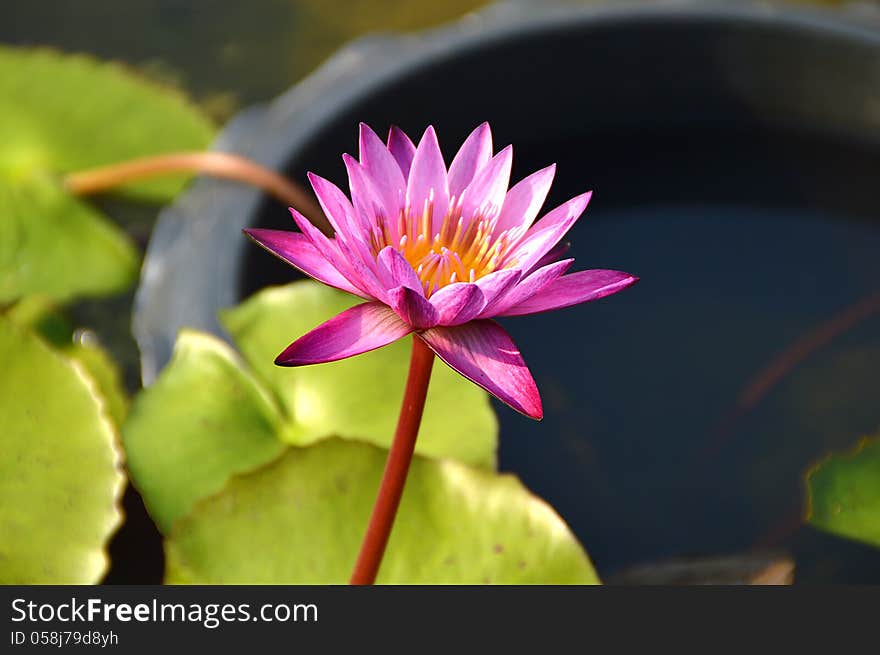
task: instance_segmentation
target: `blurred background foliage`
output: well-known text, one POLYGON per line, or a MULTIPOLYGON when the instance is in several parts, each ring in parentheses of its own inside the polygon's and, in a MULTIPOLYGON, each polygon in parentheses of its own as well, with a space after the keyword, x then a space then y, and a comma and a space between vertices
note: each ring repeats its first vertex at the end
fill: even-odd
MULTIPOLYGON (((242 106, 271 98, 315 69, 345 43, 366 34, 416 31, 444 23, 491 4, 485 0, 445 0, 441 2, 408 2, 404 0, 252 0, 246 3, 232 0, 125 0, 35 0, 27 2, 5 2, 0 27, 0 42, 21 45, 48 45, 69 51, 90 53, 103 58, 124 61, 151 77, 186 89, 215 120, 225 120, 242 106)), ((795 4, 835 6, 846 4, 844 0, 788 0, 795 4)), ((567 0, 571 4, 634 4, 625 0, 567 0)))
POLYGON ((417 30, 445 22, 488 4, 479 0, 453 0, 415 3, 398 0, 255 0, 248 2, 221 0, 128 0, 121 2, 101 0, 40 0, 3 6, 4 19, 0 24, 0 42, 21 45, 50 45, 67 51, 91 53, 102 58, 124 61, 156 80, 185 88, 215 118, 223 121, 244 105, 271 98, 316 68, 343 44, 366 33, 417 30))

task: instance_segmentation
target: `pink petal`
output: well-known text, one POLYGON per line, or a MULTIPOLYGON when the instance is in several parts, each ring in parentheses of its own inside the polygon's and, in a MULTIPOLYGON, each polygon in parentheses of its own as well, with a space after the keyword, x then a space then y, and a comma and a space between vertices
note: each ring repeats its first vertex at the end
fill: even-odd
POLYGON ((449 208, 449 194, 446 168, 433 127, 429 126, 425 132, 417 148, 409 175, 406 196, 406 202, 412 212, 419 216, 424 209, 426 202, 433 198, 432 230, 438 230, 449 208))
POLYGON ((365 124, 361 122, 359 142, 361 164, 376 189, 382 197, 386 212, 386 217, 395 220, 401 207, 406 187, 406 181, 397 162, 386 146, 372 130, 365 124))
POLYGON ((481 318, 486 318, 497 315, 503 315, 505 310, 529 299, 537 293, 543 293, 543 289, 564 274, 570 267, 575 259, 568 259, 545 266, 535 271, 523 279, 505 294, 500 296, 491 304, 487 304, 481 313, 481 318))
POLYGON ((320 252, 306 235, 296 232, 261 229, 244 229, 245 233, 260 246, 293 266, 305 274, 323 283, 341 290, 363 297, 369 297, 349 282, 320 252))
POLYGON ((415 329, 426 329, 437 325, 439 318, 439 313, 434 307, 422 294, 407 287, 402 286, 388 291, 388 303, 394 310, 400 318, 415 329))
POLYGON ((353 248, 351 244, 345 241, 339 241, 339 248, 341 253, 359 281, 373 297, 384 302, 387 302, 387 288, 379 277, 377 260, 359 243, 360 249, 353 248))
POLYGON ((299 227, 317 249, 346 279, 363 292, 363 296, 384 301, 386 298, 385 287, 380 284, 375 274, 361 260, 360 256, 353 251, 346 241, 338 238, 330 240, 320 232, 307 218, 291 207, 290 212, 299 227))
POLYGON ((391 246, 386 246, 379 254, 377 258, 380 265, 379 269, 380 277, 388 289, 404 286, 424 296, 423 286, 418 276, 409 263, 402 254, 391 246))
POLYGON ((316 174, 309 172, 307 176, 318 200, 323 210, 335 232, 344 238, 351 233, 354 223, 354 209, 350 201, 336 185, 316 174))
MULTIPOLYGON (((380 282, 374 253, 371 247, 371 236, 377 225, 385 222, 384 218, 387 210, 384 206, 384 201, 361 165, 349 155, 345 154, 343 158, 348 172, 355 213, 359 218, 359 225, 351 229, 340 242, 340 248, 344 256, 349 259, 349 264, 357 273, 372 295, 380 300, 384 300, 385 285, 380 282)), ((390 221, 388 225, 394 226, 397 221, 390 221)))
POLYGON ((430 302, 438 311, 438 324, 445 326, 464 324, 477 316, 486 303, 480 288, 476 284, 468 283, 454 283, 442 287, 430 297, 430 302))
POLYGON ((435 327, 418 334, 440 358, 452 368, 516 410, 534 419, 541 419, 543 415, 540 396, 534 381, 515 344, 507 333, 495 321, 480 320, 453 327, 435 327))
POLYGON ((322 233, 305 217, 293 208, 289 210, 299 228, 307 237, 318 251, 345 277, 356 287, 369 297, 382 299, 384 294, 380 292, 378 296, 375 292, 378 285, 370 284, 359 271, 363 267, 355 268, 352 264, 354 260, 343 252, 344 242, 337 239, 329 239, 322 233))
MULTIPOLYGON (((344 154, 343 159, 348 175, 350 190, 357 220, 358 229, 350 231, 352 236, 356 234, 362 239, 368 239, 370 226, 375 225, 378 220, 396 218, 398 213, 395 208, 391 214, 391 208, 386 205, 386 199, 375 185, 360 163, 348 154, 344 154)), ((394 224, 395 220, 389 223, 394 224)))
POLYGON ((493 303, 497 298, 501 297, 517 284, 521 278, 521 272, 517 269, 503 269, 492 273, 476 280, 475 284, 480 288, 487 306, 493 303))
POLYGON ((396 126, 391 126, 388 137, 387 144, 388 149, 397 162, 404 177, 408 177, 413 159, 416 151, 416 147, 407 135, 401 129, 396 126))
POLYGON ((388 344, 412 332, 412 328, 399 319, 393 311, 382 303, 369 302, 352 307, 317 327, 291 344, 276 358, 275 363, 281 366, 298 366, 335 361, 370 351, 388 344))
POLYGON ((548 251, 533 267, 532 271, 559 260, 571 249, 571 242, 564 241, 559 243, 548 251))
POLYGON ((638 282, 638 278, 627 273, 610 270, 587 270, 563 276, 548 285, 537 294, 528 299, 505 310, 501 315, 508 316, 515 316, 531 314, 558 309, 598 299, 618 292, 638 282))
POLYGON ((451 163, 448 174, 450 195, 459 198, 464 190, 472 180, 474 176, 490 159, 492 155, 492 134, 488 123, 484 122, 475 129, 466 139, 451 163))
POLYGON ((512 163, 512 146, 507 146, 480 169, 462 194, 462 215, 466 221, 476 216, 491 217, 497 216, 503 205, 509 182, 512 163))
POLYGON ((591 197, 591 191, 570 200, 551 211, 532 226, 523 238, 507 256, 506 261, 514 262, 515 266, 524 271, 532 270, 537 262, 552 248, 557 244, 573 225, 584 211, 591 197))
POLYGON ((533 223, 545 200, 553 181, 555 173, 555 164, 554 164, 536 172, 520 181, 508 191, 504 200, 495 233, 499 234, 503 231, 520 227, 526 229, 533 223))

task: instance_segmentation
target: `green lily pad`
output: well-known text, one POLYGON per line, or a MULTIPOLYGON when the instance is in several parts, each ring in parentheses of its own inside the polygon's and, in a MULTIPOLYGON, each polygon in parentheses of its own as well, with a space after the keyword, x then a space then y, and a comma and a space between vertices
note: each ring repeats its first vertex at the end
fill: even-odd
MULTIPOLYGON (((62 186, 62 174, 172 150, 203 149, 214 134, 211 124, 176 93, 168 92, 112 64, 102 63, 87 57, 63 55, 46 50, 34 50, 0 47, 0 303, 33 293, 42 293, 57 299, 110 294, 127 288, 136 278, 139 256, 130 239, 92 206, 70 195, 62 186)), ((168 201, 181 189, 185 179, 174 177, 129 185, 122 191, 141 200, 168 201)))
MULTIPOLYGON (((309 280, 261 291, 237 307, 221 313, 221 322, 231 334, 252 369, 278 397, 290 423, 282 437, 293 445, 305 445, 330 436, 355 439, 389 447, 394 432, 408 370, 411 341, 407 338, 383 348, 339 362, 295 368, 277 367, 273 360, 290 342, 342 311, 362 301, 350 295, 309 280)), ((495 468, 498 424, 486 393, 437 360, 434 366, 416 451, 427 456, 446 457, 484 468, 495 468)))
POLYGON ((29 330, 39 335, 46 341, 56 347, 65 345, 72 338, 73 329, 67 318, 52 299, 42 295, 29 295, 6 307, 2 311, 2 316, 16 325, 29 330))
POLYGON ((122 519, 118 503, 124 482, 114 428, 93 383, 80 365, 54 351, 39 338, 0 318, 0 360, 5 365, 0 381, 0 552, 0 584, 77 584, 98 582, 109 564, 104 547, 122 519))
MULTIPOLYGON (((306 280, 287 286, 261 292, 238 308, 225 313, 224 321, 241 345, 251 367, 247 367, 229 346, 206 334, 183 330, 178 338, 174 355, 155 383, 137 396, 122 431, 131 475, 159 529, 167 533, 174 521, 188 513, 195 501, 220 490, 231 476, 268 464, 282 452, 285 443, 305 445, 333 436, 366 441, 387 447, 393 435, 409 361, 407 341, 346 362, 299 369, 281 369, 272 363, 278 350, 274 343, 285 342, 351 305, 351 297, 306 280)), ((455 459, 476 466, 494 469, 497 443, 497 421, 485 393, 439 363, 435 367, 416 451, 424 455, 455 459)))
MULTIPOLYGON (((216 131, 210 121, 178 92, 158 85, 115 63, 102 62, 88 56, 64 54, 45 49, 0 47, 0 178, 4 183, 21 182, 37 173, 61 174, 116 163, 122 160, 186 149, 205 149, 216 131)), ((130 184, 121 190, 134 197, 159 202, 168 201, 182 189, 185 179, 173 176, 130 184)))
POLYGON ((104 219, 97 210, 63 191, 55 180, 33 177, 25 183, 11 183, 0 176, 0 302, 10 301, 29 294, 43 294, 62 300, 81 295, 96 296, 106 295, 125 290, 136 280, 139 262, 137 250, 125 233, 104 219))
POLYGON ((109 414, 118 429, 127 415, 129 399, 123 385, 121 372, 116 363, 92 336, 90 332, 76 332, 56 304, 45 296, 33 295, 22 298, 5 312, 5 317, 17 325, 27 328, 38 334, 61 353, 74 360, 84 367, 95 384, 109 414))
MULTIPOLYGON (((270 466, 234 479, 220 494, 199 502, 192 513, 176 524, 166 544, 166 582, 205 584, 341 584, 347 582, 367 523, 387 453, 371 445, 334 439, 304 448, 292 447, 270 466)), ((515 477, 472 468, 456 462, 415 457, 396 521, 377 582, 382 583, 415 583, 586 584, 599 582, 589 559, 562 519, 545 503, 529 493, 515 477)))
POLYGON ((152 386, 142 391, 135 399, 128 419, 123 428, 123 437, 131 475, 155 521, 163 532, 167 532, 175 519, 188 512, 196 500, 220 490, 233 474, 251 470, 275 459, 285 447, 276 435, 280 430, 281 417, 272 399, 241 365, 235 353, 225 344, 210 336, 191 331, 181 331, 172 360, 152 386))
POLYGON ((808 499, 807 520, 813 525, 829 532, 880 547, 880 439, 862 439, 852 452, 832 455, 812 469, 807 475, 808 499))
POLYGON ((129 404, 129 398, 123 386, 121 372, 116 363, 98 342, 94 341, 86 333, 71 341, 60 351, 85 368, 89 376, 93 381, 99 394, 103 400, 106 409, 117 430, 121 427, 127 415, 129 404))

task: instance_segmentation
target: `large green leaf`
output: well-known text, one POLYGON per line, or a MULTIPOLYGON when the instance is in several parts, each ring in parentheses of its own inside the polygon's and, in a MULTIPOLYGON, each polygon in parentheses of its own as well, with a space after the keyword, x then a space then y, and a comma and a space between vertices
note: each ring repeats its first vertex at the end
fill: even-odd
POLYGON ((84 367, 95 384, 109 414, 117 427, 121 426, 128 411, 129 399, 123 385, 121 372, 118 366, 95 339, 93 334, 87 331, 75 331, 71 324, 54 302, 45 296, 31 295, 23 298, 6 310, 5 317, 17 325, 30 329, 42 337, 52 346, 84 367))
MULTIPOLYGON (((329 436, 337 436, 365 441, 388 447, 393 435, 408 370, 410 339, 405 339, 384 348, 342 361, 292 369, 276 366, 273 359, 292 341, 338 313, 361 301, 355 297, 308 280, 259 292, 236 308, 221 314, 221 319, 255 372, 279 398, 291 424, 283 437, 292 444, 304 445, 329 436)), ((431 456, 447 457, 478 466, 494 468, 497 443, 497 420, 485 393, 437 360, 434 367, 417 447, 419 453, 431 456)))
POLYGON ((61 348, 61 352, 85 368, 89 376, 93 381, 99 394, 103 400, 109 417, 113 420, 117 430, 121 427, 127 415, 129 404, 129 398, 123 386, 121 372, 117 364, 103 348, 87 332, 71 340, 68 344, 61 348))
POLYGON ((113 427, 92 382, 81 366, 50 349, 43 340, 0 318, 0 359, 3 363, 3 374, 0 378, 0 552, 0 584, 65 584, 98 582, 107 568, 106 541, 122 520, 118 504, 124 481, 113 427))
POLYGON ((133 244, 121 230, 108 222, 92 207, 64 192, 55 181, 42 176, 29 178, 26 183, 11 183, 0 174, 0 302, 9 301, 30 294, 40 293, 62 300, 79 295, 99 296, 124 290, 136 280, 139 257, 133 244))
POLYGON ((808 472, 807 481, 809 498, 807 519, 813 525, 829 532, 871 544, 880 547, 880 439, 862 439, 853 452, 832 455, 808 472))
MULTIPOLYGON (((155 383, 138 395, 122 431, 131 474, 157 524, 166 534, 175 520, 186 514, 196 500, 219 491, 233 474, 249 471, 273 460, 282 451, 285 442, 304 445, 335 436, 389 446, 393 434, 407 372, 409 355, 407 341, 342 363, 291 370, 273 365, 279 346, 352 304, 350 297, 307 280, 260 293, 240 307, 225 314, 225 323, 236 336, 253 368, 247 369, 230 347, 207 335, 185 330, 179 337, 173 358, 155 383)), ((494 468, 498 424, 485 393, 438 363, 431 383, 425 415, 416 448, 419 454, 456 459, 479 467, 494 468)))
MULTIPOLYGON (((61 174, 147 155, 182 149, 202 149, 209 143, 214 129, 207 120, 177 95, 149 83, 116 66, 81 56, 67 56, 48 51, 0 47, 0 303, 28 294, 43 293, 58 299, 108 294, 127 288, 137 276, 138 256, 133 244, 122 231, 107 222, 95 208, 71 196, 62 187, 61 174)), ((184 179, 176 177, 135 184, 126 188, 127 193, 143 200, 167 201, 181 189, 184 179)))
MULTIPOLYGON (((190 515, 178 522, 166 543, 167 583, 227 584, 234 583, 321 584, 345 583, 353 566, 383 469, 386 451, 369 445, 334 439, 304 448, 293 447, 270 466, 234 479, 220 494, 199 502, 190 515)), ((599 581, 588 558, 564 522, 547 504, 530 494, 516 478, 469 467, 453 461, 435 461, 416 456, 412 466, 398 516, 379 575, 379 583, 416 583, 585 584, 599 581)))
POLYGON ((184 330, 180 335, 171 361, 154 384, 137 395, 123 429, 123 436, 131 474, 160 530, 167 531, 174 520, 188 511, 196 500, 220 490, 232 474, 250 470, 273 460, 283 449, 283 443, 276 436, 280 429, 280 416, 271 398, 242 366, 229 347, 210 336, 184 330))
POLYGON ((29 330, 39 335, 52 346, 62 346, 71 340, 73 333, 73 329, 69 321, 52 299, 41 295, 29 295, 9 305, 2 310, 2 316, 16 325, 29 330))
MULTIPOLYGON (((213 138, 214 128, 206 117, 177 92, 157 85, 114 63, 101 62, 83 55, 65 55, 48 50, 0 47, 0 180, 22 182, 36 172, 63 173, 115 163, 121 160, 184 149, 204 149, 213 138)), ((184 179, 171 177, 132 184, 124 190, 137 197, 165 202, 181 190, 184 179)))

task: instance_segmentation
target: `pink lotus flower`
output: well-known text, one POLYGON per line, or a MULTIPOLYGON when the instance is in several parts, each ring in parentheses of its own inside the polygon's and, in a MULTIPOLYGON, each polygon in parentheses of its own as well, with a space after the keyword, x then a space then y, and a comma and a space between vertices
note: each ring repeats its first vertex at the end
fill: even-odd
POLYGON ((556 246, 586 208, 591 194, 579 195, 535 221, 553 180, 555 165, 539 170, 508 189, 512 159, 511 145, 493 156, 491 130, 486 122, 471 132, 447 170, 433 126, 426 130, 417 148, 400 129, 392 127, 386 146, 367 125, 360 125, 360 161, 344 154, 352 201, 334 184, 310 172, 309 179, 336 236, 328 239, 295 209, 290 210, 302 233, 251 228, 244 231, 257 243, 312 278, 365 299, 295 341, 276 358, 276 365, 298 366, 339 360, 376 349, 415 332, 445 363, 519 412, 536 419, 542 418, 541 400, 532 376, 512 339, 491 317, 527 315, 566 307, 611 295, 637 282, 635 276, 612 270, 589 270, 565 275, 574 259, 557 260, 565 250, 556 246))

